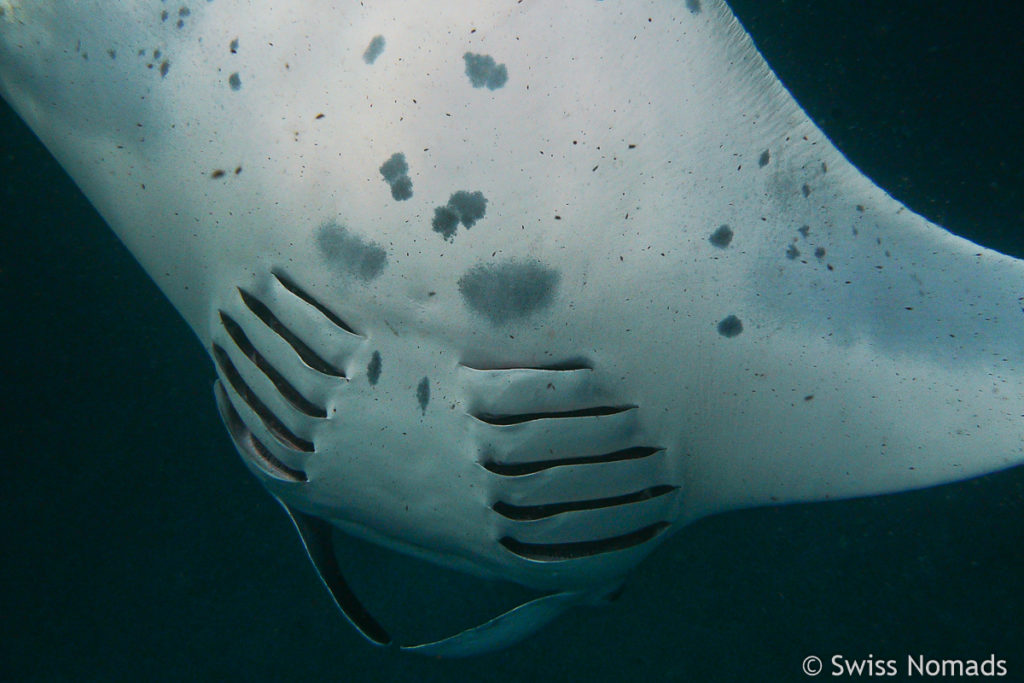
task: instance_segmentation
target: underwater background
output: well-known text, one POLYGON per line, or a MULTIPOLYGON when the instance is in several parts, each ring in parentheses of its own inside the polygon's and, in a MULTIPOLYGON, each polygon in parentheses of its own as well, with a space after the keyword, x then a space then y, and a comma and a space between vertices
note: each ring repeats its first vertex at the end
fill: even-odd
MULTIPOLYGON (((240 462, 217 415, 212 395, 213 368, 189 329, 27 128, 0 102, 0 444, 0 681, 175 681, 192 680, 301 681, 805 681, 800 664, 808 654, 828 658, 1005 658, 1010 680, 1024 682, 1024 468, 929 490, 861 500, 760 509, 721 515, 682 529, 632 574, 623 596, 609 607, 577 609, 513 649, 466 660, 438 661, 376 649, 364 643, 334 607, 311 567, 286 516, 240 462)), ((732 6, 788 89, 854 164, 909 207, 968 239, 1024 259, 1024 2, 732 0, 732 6)), ((383 562, 368 574, 401 603, 406 585, 383 562)), ((419 619, 435 618, 410 599, 419 619)))

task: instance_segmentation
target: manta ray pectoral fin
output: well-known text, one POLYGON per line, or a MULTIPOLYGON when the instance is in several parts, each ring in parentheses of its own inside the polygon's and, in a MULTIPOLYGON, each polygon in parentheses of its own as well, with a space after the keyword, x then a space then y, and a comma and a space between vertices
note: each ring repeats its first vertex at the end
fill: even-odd
MULTIPOLYGON (((595 590, 569 591, 552 593, 521 604, 480 625, 466 629, 449 637, 426 643, 400 646, 402 650, 430 656, 453 657, 470 656, 504 648, 532 634, 575 605, 597 602, 605 598, 612 598, 619 588, 618 583, 595 590)), ((298 511, 276 498, 288 514, 300 536, 304 547, 320 578, 339 608, 354 627, 371 643, 382 646, 390 645, 394 640, 362 604, 352 591, 343 575, 334 553, 331 524, 321 518, 298 511)))

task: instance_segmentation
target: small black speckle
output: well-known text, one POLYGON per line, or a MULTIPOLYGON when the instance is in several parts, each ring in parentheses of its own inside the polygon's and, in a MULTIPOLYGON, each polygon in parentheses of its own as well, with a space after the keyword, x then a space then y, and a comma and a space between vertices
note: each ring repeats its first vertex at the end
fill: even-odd
POLYGON ((380 353, 375 350, 367 367, 367 378, 370 385, 376 385, 380 377, 382 369, 382 359, 380 353))
POLYGON ((417 400, 422 412, 425 414, 426 409, 429 404, 430 398, 430 383, 428 377, 423 377, 417 387, 416 394, 417 400))
POLYGON ((163 10, 161 13, 161 21, 164 22, 169 18, 169 14, 167 10, 163 10))
POLYGON ((230 86, 232 90, 238 91, 241 87, 241 80, 238 72, 233 72, 229 77, 228 81, 230 86))
POLYGON ((241 166, 237 166, 234 171, 235 176, 236 175, 239 175, 242 171, 243 170, 241 166))
POLYGON ((179 19, 176 23, 177 28, 181 29, 184 25, 184 21, 183 19, 179 19))
POLYGON ((235 38, 230 42, 229 47, 231 54, 237 54, 239 46, 239 39, 235 38))
POLYGON ((714 246, 720 248, 726 248, 732 241, 734 234, 730 226, 723 224, 714 231, 709 238, 710 243, 714 246))
POLYGON ((378 57, 382 54, 385 48, 385 38, 381 35, 377 35, 372 39, 362 55, 364 62, 368 64, 373 64, 378 57))
POLYGON ((117 54, 115 49, 108 49, 107 52, 108 56, 112 59, 116 59, 117 54))
POLYGON ((810 186, 807 184, 803 184, 802 189, 802 193, 805 198, 809 197, 811 190, 810 186))
POLYGON ((770 161, 770 150, 766 149, 761 154, 759 158, 758 166, 762 168, 767 166, 770 161))
POLYGON ((793 260, 800 256, 800 252, 798 248, 793 244, 789 244, 787 248, 785 253, 787 258, 793 260))
POLYGON ((814 399, 814 395, 812 394, 808 395, 806 395, 803 400, 808 402, 814 399))
POLYGON ((687 0, 686 3, 687 9, 693 14, 699 14, 701 11, 701 4, 700 0, 687 0))
POLYGON ((492 56, 466 52, 463 57, 466 65, 465 72, 469 78, 473 87, 478 88, 486 87, 491 90, 496 90, 505 85, 508 79, 507 67, 503 64, 497 64, 492 56))
POLYGON ((216 179, 223 178, 227 173, 222 169, 215 169, 211 174, 211 178, 216 179))
POLYGON ((822 259, 826 254, 826 249, 822 247, 817 247, 814 252, 815 258, 822 259))
POLYGON ((858 204, 857 206, 856 204, 856 210, 861 213, 865 212, 866 209, 864 205, 862 205, 858 204))
POLYGON ((742 323, 738 317, 734 315, 729 315, 718 323, 717 330, 719 334, 727 338, 732 338, 737 336, 742 333, 743 329, 742 323))
POLYGON ((808 237, 810 230, 810 226, 805 224, 798 229, 798 231, 804 238, 808 237))
POLYGON ((495 324, 502 324, 546 308, 553 300, 561 277, 559 272, 536 261, 507 260, 493 263, 480 264, 467 271, 458 281, 458 287, 466 305, 495 324))

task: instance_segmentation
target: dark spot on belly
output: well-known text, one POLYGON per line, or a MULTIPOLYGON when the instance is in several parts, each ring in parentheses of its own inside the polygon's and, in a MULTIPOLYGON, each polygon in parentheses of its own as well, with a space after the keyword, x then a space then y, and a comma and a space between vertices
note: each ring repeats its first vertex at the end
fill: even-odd
POLYGON ((362 56, 364 62, 368 64, 373 64, 376 60, 383 52, 385 48, 385 38, 381 35, 377 35, 369 43, 362 56))
POLYGON ((761 168, 767 166, 770 161, 770 150, 766 149, 760 155, 758 163, 761 168))
POLYGON ((376 385, 380 377, 382 369, 382 357, 378 351, 375 350, 367 367, 367 378, 371 386, 372 385, 376 385))
POLYGON ((466 272, 457 283, 464 301, 469 308, 495 324, 502 324, 532 314, 549 306, 553 300, 560 280, 560 273, 536 261, 505 260, 501 262, 476 265, 466 272))
POLYGON ((392 195, 395 200, 402 201, 411 198, 413 194, 412 187, 412 182, 408 174, 409 166, 403 153, 395 153, 380 166, 379 170, 386 183, 390 186, 392 195))
POLYGON ((423 377, 417 386, 416 395, 419 406, 424 414, 430 400, 430 383, 428 377, 423 377))
POLYGON ((432 221, 432 227, 434 231, 440 233, 445 240, 452 240, 458 227, 459 219, 458 215, 447 207, 436 207, 434 217, 432 221))
POLYGON ((356 277, 368 282, 380 275, 387 263, 386 251, 380 246, 352 233, 345 227, 333 222, 329 222, 320 226, 315 235, 315 241, 319 252, 333 267, 337 271, 345 275, 356 277))
POLYGON ((492 56, 466 52, 463 57, 465 62, 465 72, 474 88, 486 87, 491 90, 495 90, 504 86, 508 79, 507 67, 503 64, 497 64, 492 56))
POLYGON ((719 334, 727 338, 732 338, 737 336, 743 331, 743 327, 742 323, 738 317, 734 315, 729 315, 718 323, 717 328, 719 334))
POLYGON ((710 243, 716 247, 721 248, 725 248, 731 243, 734 234, 732 229, 727 225, 723 224, 714 231, 709 238, 710 243))

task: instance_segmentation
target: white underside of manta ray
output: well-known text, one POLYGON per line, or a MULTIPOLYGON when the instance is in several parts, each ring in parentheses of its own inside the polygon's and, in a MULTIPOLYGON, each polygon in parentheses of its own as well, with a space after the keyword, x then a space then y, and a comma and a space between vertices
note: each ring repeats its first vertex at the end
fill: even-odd
POLYGON ((50 149, 192 327, 217 368, 217 406, 246 465, 288 510, 321 577, 348 618, 370 641, 387 645, 393 638, 349 590, 333 554, 331 527, 449 567, 538 589, 543 595, 473 629, 410 650, 462 656, 502 646, 529 634, 572 605, 613 596, 631 568, 681 526, 711 513, 763 504, 843 498, 919 488, 997 470, 1024 462, 1024 263, 951 235, 893 200, 847 162, 778 82, 726 5, 719 0, 411 3, 207 1, 0 1, 0 91, 50 149))

